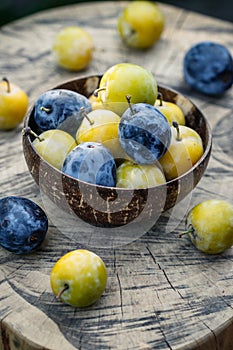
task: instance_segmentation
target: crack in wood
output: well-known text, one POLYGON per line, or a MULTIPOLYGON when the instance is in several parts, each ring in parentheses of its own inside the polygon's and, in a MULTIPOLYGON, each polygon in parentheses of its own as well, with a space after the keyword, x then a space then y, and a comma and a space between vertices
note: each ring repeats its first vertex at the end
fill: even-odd
POLYGON ((146 248, 148 251, 151 257, 154 262, 159 268, 163 273, 166 279, 166 280, 171 288, 183 299, 183 297, 181 293, 174 287, 167 274, 165 270, 158 261, 157 262, 153 254, 148 246, 146 248))
POLYGON ((117 272, 116 275, 119 287, 120 299, 120 306, 122 318, 124 316, 123 305, 123 300, 122 289, 121 282, 119 276, 119 275, 117 272))

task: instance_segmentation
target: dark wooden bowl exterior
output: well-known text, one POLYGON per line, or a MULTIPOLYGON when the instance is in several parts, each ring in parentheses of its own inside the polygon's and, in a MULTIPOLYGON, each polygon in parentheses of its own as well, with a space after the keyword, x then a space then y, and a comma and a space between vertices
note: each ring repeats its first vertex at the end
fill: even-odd
MULTIPOLYGON (((110 227, 121 226, 137 220, 142 224, 157 217, 163 212, 171 208, 188 195, 198 183, 203 175, 208 163, 211 152, 212 140, 210 127, 206 119, 197 107, 189 100, 177 92, 162 86, 158 86, 159 90, 163 95, 164 100, 174 102, 184 109, 186 120, 186 124, 198 132, 203 141, 204 147, 204 154, 192 169, 178 178, 156 187, 148 189, 137 189, 133 190, 98 186, 83 182, 66 175, 54 168, 41 158, 32 146, 32 137, 29 135, 23 135, 23 147, 25 159, 29 170, 33 178, 42 191, 59 207, 70 213, 76 215, 83 220, 93 225, 104 227, 110 227)), ((54 88, 62 88, 78 92, 89 97, 98 86, 101 76, 90 76, 68 81, 57 86, 54 88)), ((32 121, 33 107, 27 115, 24 122, 24 126, 35 130, 35 126, 32 121)))

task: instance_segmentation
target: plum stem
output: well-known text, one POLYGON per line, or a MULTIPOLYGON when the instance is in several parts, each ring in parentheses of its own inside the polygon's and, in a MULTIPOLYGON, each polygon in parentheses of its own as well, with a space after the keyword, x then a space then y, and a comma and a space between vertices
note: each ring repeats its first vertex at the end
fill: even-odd
POLYGON ((163 106, 163 94, 160 92, 158 92, 158 96, 157 97, 159 101, 160 105, 159 103, 159 106, 163 106))
POLYGON ((64 284, 64 288, 56 295, 56 299, 60 299, 61 295, 68 289, 69 289, 69 288, 68 284, 64 284))
POLYGON ((188 234, 192 232, 191 231, 189 228, 188 230, 186 230, 178 234, 178 238, 182 238, 183 236, 188 234))
POLYGON ((175 121, 172 122, 173 127, 175 127, 177 132, 176 140, 178 141, 182 141, 182 139, 180 133, 179 124, 175 121))
POLYGON ((99 92, 107 90, 106 89, 106 87, 102 87, 97 89, 93 92, 93 94, 96 98, 97 96, 98 98, 99 92))
POLYGON ((42 138, 38 135, 29 127, 26 127, 22 129, 22 133, 23 135, 27 135, 31 134, 32 135, 40 141, 40 142, 44 140, 44 138, 42 138))
POLYGON ((130 95, 126 95, 126 99, 128 103, 131 113, 132 116, 135 114, 132 107, 131 100, 132 96, 130 95))
POLYGON ((7 93, 10 93, 11 91, 10 83, 8 79, 5 77, 1 80, 5 82, 6 82, 7 86, 7 93))
POLYGON ((195 231, 195 230, 192 224, 190 224, 187 229, 182 232, 181 231, 178 235, 178 238, 181 238, 185 235, 189 234, 193 235, 195 231))
POLYGON ((46 113, 50 113, 51 112, 51 108, 47 108, 43 106, 41 106, 40 109, 41 111, 45 111, 46 113))
POLYGON ((80 111, 83 115, 88 121, 90 124, 91 125, 95 124, 94 123, 94 120, 91 120, 87 113, 86 112, 84 107, 82 107, 81 106, 80 111))

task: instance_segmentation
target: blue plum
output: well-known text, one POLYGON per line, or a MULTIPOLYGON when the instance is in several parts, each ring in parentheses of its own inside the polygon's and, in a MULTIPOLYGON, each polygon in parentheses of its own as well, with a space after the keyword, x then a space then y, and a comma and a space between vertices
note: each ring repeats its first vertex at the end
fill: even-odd
POLYGON ((100 143, 94 142, 83 142, 74 148, 68 155, 65 160, 62 168, 62 172, 68 175, 83 181, 98 185, 104 186, 115 187, 116 183, 116 166, 115 161, 112 155, 108 149, 100 143))
POLYGON ((183 66, 184 78, 188 85, 199 92, 210 96, 219 95, 223 93, 233 85, 233 60, 230 53, 226 47, 217 43, 208 41, 204 41, 193 45, 187 52, 184 57, 183 66))
POLYGON ((40 206, 39 206, 34 202, 24 197, 10 196, 0 198, 0 245, 4 248, 14 253, 19 254, 29 253, 39 247, 44 240, 48 229, 48 220, 47 216, 40 206))
POLYGON ((157 161, 165 153, 169 146, 171 141, 171 128, 166 118, 158 109, 151 105, 143 103, 137 103, 127 109, 122 116, 119 126, 119 138, 122 147, 129 156, 138 164, 151 164, 157 161))
POLYGON ((68 132, 72 134, 77 131, 77 129, 81 122, 83 115, 79 110, 83 107, 88 114, 92 109, 90 101, 83 95, 73 91, 64 89, 55 89, 53 90, 49 90, 40 95, 35 103, 34 116, 34 120, 39 132, 42 132, 51 129, 61 128, 68 132))

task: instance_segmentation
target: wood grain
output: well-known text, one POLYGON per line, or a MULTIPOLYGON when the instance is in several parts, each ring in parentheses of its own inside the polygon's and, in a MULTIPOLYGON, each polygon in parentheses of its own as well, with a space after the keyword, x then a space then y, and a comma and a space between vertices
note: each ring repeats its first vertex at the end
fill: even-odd
MULTIPOLYGON (((208 256, 197 251, 186 238, 178 239, 177 235, 184 227, 184 213, 193 205, 205 199, 218 197, 232 201, 233 197, 232 177, 233 171, 232 121, 233 97, 232 89, 220 98, 202 96, 185 85, 182 73, 182 63, 185 51, 194 43, 207 39, 225 44, 233 54, 233 28, 232 24, 161 4, 166 17, 166 28, 159 42, 150 50, 140 52, 124 47, 116 31, 116 19, 126 2, 117 1, 83 4, 58 8, 40 13, 12 23, 0 29, 0 73, 26 89, 32 104, 39 94, 65 80, 88 74, 101 74, 111 65, 125 61, 143 65, 152 71, 158 82, 179 91, 191 99, 209 119, 213 133, 213 151, 207 171, 195 190, 180 206, 163 215, 156 225, 133 243, 113 249, 93 246, 90 235, 89 246, 85 239, 90 233, 86 227, 79 226, 81 240, 72 239, 75 229, 59 222, 59 211, 50 213, 50 224, 47 238, 40 250, 32 254, 17 256, 0 248, 0 330, 0 350, 22 350, 41 349, 45 350, 102 349, 221 350, 233 350, 233 248, 218 256, 208 256), (72 308, 54 299, 49 282, 49 274, 54 264, 65 252, 84 246, 100 255, 106 263, 109 275, 106 291, 97 303, 85 309, 72 308), (62 27, 77 24, 86 28, 94 38, 95 51, 92 63, 85 71, 75 74, 56 67, 51 49, 54 36, 62 27)), ((17 195, 30 198, 47 209, 48 204, 33 181, 27 169, 22 150, 20 125, 15 131, 0 132, 0 196, 17 195)))

